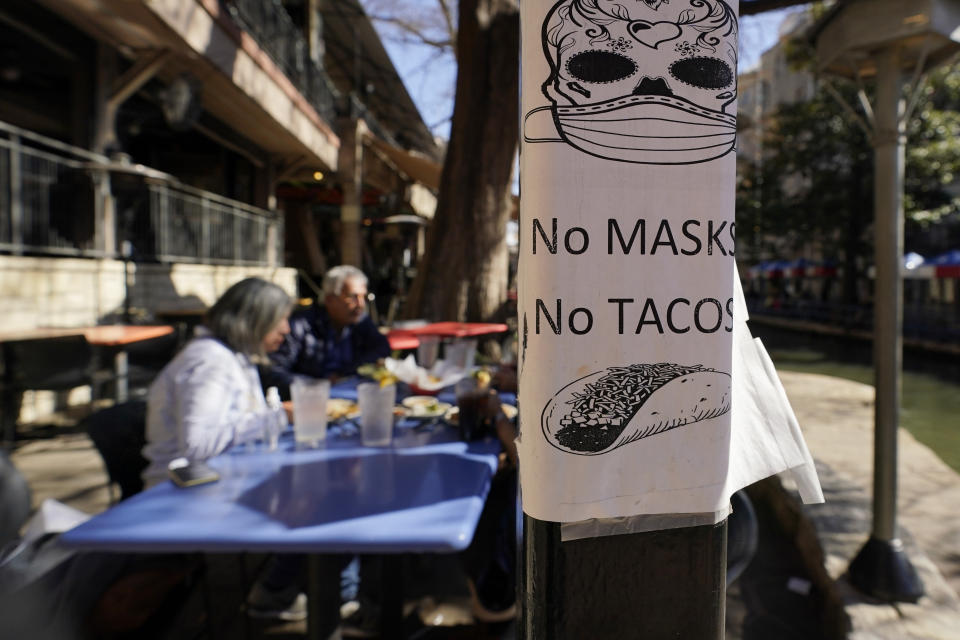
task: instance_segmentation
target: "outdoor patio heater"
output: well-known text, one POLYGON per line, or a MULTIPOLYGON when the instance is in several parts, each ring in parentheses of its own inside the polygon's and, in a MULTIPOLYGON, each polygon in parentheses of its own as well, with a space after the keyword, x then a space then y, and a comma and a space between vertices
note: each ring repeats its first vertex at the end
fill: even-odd
POLYGON ((874 360, 876 397, 875 414, 873 517, 871 536, 849 566, 850 581, 861 591, 887 601, 917 601, 923 594, 923 585, 904 551, 896 530, 897 469, 897 434, 901 395, 903 289, 900 270, 904 233, 903 198, 906 128, 920 91, 923 73, 952 58, 960 49, 960 0, 841 0, 816 24, 812 33, 818 71, 825 76, 833 75, 854 79, 859 86, 860 111, 842 100, 826 78, 823 83, 867 132, 875 152, 875 222, 874 360), (875 83, 875 98, 871 105, 863 84, 871 77, 875 83))

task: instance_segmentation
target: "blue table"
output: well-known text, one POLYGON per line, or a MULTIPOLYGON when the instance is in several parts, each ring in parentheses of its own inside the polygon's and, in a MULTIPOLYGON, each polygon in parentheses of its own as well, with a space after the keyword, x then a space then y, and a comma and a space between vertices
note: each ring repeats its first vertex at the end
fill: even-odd
POLYGON ((497 463, 498 442, 492 439, 469 443, 459 442, 453 429, 439 425, 426 432, 413 432, 413 424, 400 423, 393 445, 388 448, 361 447, 358 435, 340 436, 333 427, 326 443, 315 449, 295 449, 291 433, 284 436, 277 452, 240 447, 208 461, 222 476, 216 483, 182 489, 167 481, 128 499, 63 535, 64 542, 76 548, 137 552, 238 551, 390 553, 462 550, 469 544, 497 463))
MULTIPOLYGON (((330 427, 327 440, 317 449, 295 447, 291 432, 285 433, 276 452, 242 445, 208 461, 222 476, 216 483, 181 489, 168 480, 113 507, 61 536, 63 543, 78 549, 139 552, 223 552, 252 551, 326 553, 456 552, 470 545, 498 460, 499 442, 494 438, 468 443, 459 441, 455 428, 403 419, 396 425, 393 445, 383 448, 362 447, 355 427, 348 423, 330 427)), ((351 385, 335 385, 333 395, 348 398, 351 385)))

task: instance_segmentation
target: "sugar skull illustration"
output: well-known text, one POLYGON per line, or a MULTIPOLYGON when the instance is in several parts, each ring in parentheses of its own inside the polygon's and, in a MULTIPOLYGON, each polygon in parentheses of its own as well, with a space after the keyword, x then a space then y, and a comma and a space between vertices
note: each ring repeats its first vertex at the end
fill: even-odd
POLYGON ((722 0, 560 0, 548 13, 542 26, 542 45, 551 70, 541 89, 551 104, 530 111, 525 118, 525 141, 530 142, 561 141, 591 155, 617 161, 647 164, 691 164, 719 158, 734 149, 736 133, 735 102, 736 98, 737 20, 735 12, 722 0), (549 109, 559 140, 528 135, 530 118, 549 109))

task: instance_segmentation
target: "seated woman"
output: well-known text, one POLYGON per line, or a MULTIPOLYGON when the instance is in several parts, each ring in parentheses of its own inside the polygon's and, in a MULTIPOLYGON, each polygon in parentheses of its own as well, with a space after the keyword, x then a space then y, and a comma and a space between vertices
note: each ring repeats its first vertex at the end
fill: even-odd
MULTIPOLYGON (((277 348, 289 330, 286 319, 292 306, 289 297, 279 286, 251 277, 232 286, 208 312, 206 334, 191 341, 160 373, 149 390, 145 456, 150 462, 143 476, 148 487, 166 479, 168 462, 180 456, 199 461, 214 456, 231 445, 260 437, 277 413, 268 410, 253 360, 277 348)), ((137 631, 156 630, 143 625, 155 624, 160 611, 168 612, 168 596, 194 570, 195 560, 188 556, 173 555, 87 552, 65 554, 56 537, 45 536, 13 562, 4 563, 0 580, 8 587, 0 598, 0 619, 3 625, 2 637, 82 637, 110 637, 136 637, 137 631)))
POLYGON ((255 363, 278 348, 289 331, 288 318, 292 305, 290 298, 281 287, 258 278, 249 278, 232 285, 208 311, 204 326, 198 329, 198 336, 188 343, 159 374, 149 388, 146 437, 147 443, 143 452, 149 463, 143 474, 145 484, 149 487, 168 478, 167 466, 172 460, 183 457, 189 460, 207 460, 233 445, 261 438, 278 416, 267 407, 255 363))

